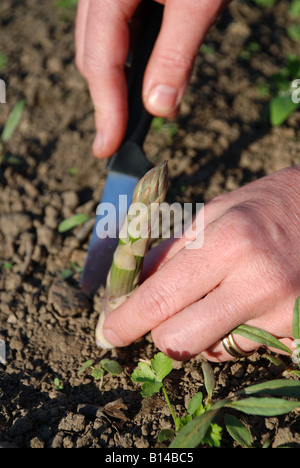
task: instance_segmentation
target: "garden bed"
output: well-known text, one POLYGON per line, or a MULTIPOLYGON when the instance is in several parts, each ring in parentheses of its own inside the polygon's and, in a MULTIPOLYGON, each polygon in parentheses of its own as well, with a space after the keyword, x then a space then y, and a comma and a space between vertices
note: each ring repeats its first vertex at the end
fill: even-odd
MULTIPOLYGON (((151 359, 157 350, 149 334, 128 347, 111 351, 102 351, 95 347, 94 332, 101 304, 101 289, 93 299, 86 298, 79 290, 78 283, 88 247, 88 237, 78 240, 79 227, 65 234, 58 233, 59 222, 76 213, 86 213, 93 218, 105 183, 105 161, 97 160, 90 154, 94 132, 93 110, 86 84, 74 66, 74 10, 62 8, 57 1, 41 2, 37 0, 2 0, 0 7, 0 52, 2 57, 0 76, 7 83, 7 104, 0 104, 0 129, 4 125, 13 106, 20 99, 26 99, 26 107, 19 126, 9 144, 9 153, 18 156, 18 164, 3 164, 0 168, 0 336, 7 346, 7 363, 0 365, 0 446, 47 448, 64 447, 152 448, 166 446, 156 442, 159 430, 172 426, 172 418, 161 394, 143 400, 139 388, 129 377, 140 359, 151 359), (103 357, 117 360, 124 370, 120 376, 106 376, 101 391, 88 373, 78 376, 78 370, 87 359, 98 361, 103 357), (56 389, 53 379, 58 379, 62 388, 56 389)), ((300 54, 300 43, 288 37, 287 27, 298 21, 288 13, 289 1, 280 0, 274 8, 262 8, 250 1, 233 2, 210 32, 197 60, 192 79, 177 119, 150 131, 144 148, 148 156, 154 163, 168 158, 171 184, 168 196, 170 202, 204 202, 219 194, 230 191, 265 175, 300 162, 300 111, 294 112, 281 126, 271 127, 266 112, 271 93, 272 74, 284 67, 290 54, 300 54)), ((251 357, 222 364, 212 364, 217 382, 214 398, 223 398, 245 385, 274 377, 281 372, 262 349, 251 357)), ((254 447, 261 447, 268 438, 273 448, 288 443, 300 443, 300 415, 298 409, 288 415, 266 418, 245 415, 241 418, 250 429, 254 447)), ((183 415, 192 395, 204 389, 200 355, 184 363, 174 362, 174 369, 165 382, 177 415, 183 415)), ((222 447, 237 446, 225 430, 222 439, 222 447)))

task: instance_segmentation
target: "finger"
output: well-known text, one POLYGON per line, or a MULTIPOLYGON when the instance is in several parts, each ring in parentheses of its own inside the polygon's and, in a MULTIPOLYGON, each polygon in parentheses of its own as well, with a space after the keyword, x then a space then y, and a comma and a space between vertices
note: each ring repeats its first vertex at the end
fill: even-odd
MULTIPOLYGON (((218 226, 211 223, 206 229, 205 243, 202 248, 196 250, 182 249, 168 262, 142 284, 123 305, 113 311, 108 317, 104 325, 104 334, 107 340, 116 346, 126 346, 157 326, 162 322, 202 297, 210 291, 217 287, 228 274, 235 261, 235 256, 232 252, 231 246, 227 244, 226 240, 220 241, 220 234, 218 226)), ((229 244, 233 244, 231 235, 229 244)))
POLYGON ((170 238, 161 242, 155 247, 149 250, 145 258, 141 280, 143 281, 164 265, 182 249, 187 246, 199 236, 201 236, 203 230, 208 225, 223 215, 225 211, 229 209, 234 203, 236 197, 232 197, 231 193, 231 197, 224 195, 217 197, 206 204, 199 204, 201 205, 195 216, 186 223, 184 221, 182 232, 176 233, 170 238))
POLYGON ((89 0, 79 0, 77 8, 76 19, 75 35, 76 57, 76 63, 79 69, 81 65, 81 60, 82 62, 85 40, 85 35, 89 5, 89 0))
MULTIPOLYGON (((103 157, 109 157, 120 146, 126 130, 127 120, 127 89, 124 68, 129 45, 129 37, 128 22, 138 4, 138 0, 121 0, 113 2, 106 0, 88 0, 88 12, 84 11, 87 18, 84 35, 84 46, 80 46, 76 62, 81 72, 88 82, 91 96, 94 105, 95 113, 96 135, 93 146, 94 156, 103 157)), ((82 31, 77 34, 81 39, 82 31)))
MULTIPOLYGON (((185 360, 201 353, 205 357, 212 361, 224 361, 234 358, 225 349, 222 343, 222 338, 243 323, 265 330, 292 349, 292 340, 287 337, 292 337, 292 314, 294 301, 291 296, 287 299, 280 298, 273 294, 274 302, 263 284, 258 285, 256 276, 252 279, 247 279, 243 288, 239 287, 238 279, 246 269, 242 267, 233 277, 224 280, 221 285, 204 298, 188 307, 161 324, 152 331, 152 337, 157 347, 166 354, 177 360, 185 360), (251 293, 251 300, 248 299, 251 293)), ((234 341, 239 349, 247 353, 257 349, 261 344, 234 333, 234 341)), ((271 350, 278 352, 275 348, 271 350)))
MULTIPOLYGON (((152 337, 157 347, 164 353, 177 360, 185 360, 197 355, 210 348, 217 342, 220 343, 220 339, 232 330, 249 319, 249 311, 243 302, 243 296, 236 294, 234 283, 225 280, 221 285, 199 301, 192 304, 162 323, 152 331, 152 337)), ((214 350, 215 360, 228 360, 230 356, 219 343, 218 350, 214 350)), ((246 344, 242 339, 242 344, 245 351, 254 349, 258 346, 251 342, 246 344)))
MULTIPOLYGON (((216 344, 205 350, 201 352, 201 355, 210 361, 217 362, 221 362, 231 360, 234 358, 232 355, 227 352, 222 344, 221 340, 216 343, 216 344)), ((236 334, 234 334, 234 341, 239 349, 245 352, 252 352, 257 350, 261 345, 236 334)), ((293 338, 281 338, 279 341, 293 351, 295 348, 295 344, 293 338)), ((286 352, 273 348, 272 351, 276 353, 288 355, 286 352)))
POLYGON ((175 115, 188 83, 192 68, 200 46, 209 28, 216 18, 219 11, 224 4, 224 0, 216 0, 212 2, 208 0, 197 1, 183 0, 166 0, 162 28, 157 40, 145 74, 143 90, 144 103, 148 111, 156 115, 170 117, 175 115))

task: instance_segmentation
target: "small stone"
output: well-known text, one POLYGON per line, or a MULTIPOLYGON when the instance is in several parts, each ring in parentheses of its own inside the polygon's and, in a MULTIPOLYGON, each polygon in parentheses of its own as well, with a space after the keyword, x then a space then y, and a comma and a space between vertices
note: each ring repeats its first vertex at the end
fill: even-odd
POLYGON ((53 245, 55 237, 54 231, 48 227, 44 225, 43 225, 37 228, 37 234, 38 244, 42 246, 45 246, 48 250, 53 245))
POLYGON ((79 203, 79 198, 76 192, 74 191, 67 191, 62 194, 62 196, 63 202, 65 206, 71 209, 73 209, 77 207, 79 203))
POLYGON ((32 223, 31 218, 27 215, 23 213, 10 213, 6 214, 0 214, 0 229, 4 236, 11 237, 16 237, 20 234, 32 228, 32 223))
POLYGON ((66 282, 61 280, 56 280, 58 281, 54 281, 49 290, 48 300, 48 304, 52 306, 62 317, 72 316, 88 311, 90 308, 90 302, 87 296, 79 290, 77 288, 73 287, 66 282))

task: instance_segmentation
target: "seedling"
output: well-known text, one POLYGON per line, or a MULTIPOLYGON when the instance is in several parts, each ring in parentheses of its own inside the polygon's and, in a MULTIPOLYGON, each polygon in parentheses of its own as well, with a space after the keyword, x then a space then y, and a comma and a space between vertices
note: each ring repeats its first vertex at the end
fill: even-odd
POLYGON ((116 361, 108 359, 102 359, 98 365, 96 366, 93 365, 93 361, 91 360, 86 361, 78 371, 78 377, 84 372, 90 369, 91 371, 91 375, 97 383, 99 380, 99 388, 101 391, 103 384, 103 379, 106 373, 113 375, 120 375, 122 371, 121 367, 116 361))
POLYGON ((69 168, 67 172, 68 172, 68 174, 72 176, 76 176, 78 173, 78 168, 76 167, 73 167, 69 168))
POLYGON ((155 133, 165 133, 171 138, 177 134, 178 128, 177 124, 174 122, 167 122, 165 118, 159 117, 154 117, 152 121, 151 127, 155 133))
POLYGON ((63 389, 63 385, 59 379, 57 378, 55 378, 54 381, 55 390, 58 391, 64 390, 63 389))
POLYGON ((75 262, 70 262, 70 268, 67 268, 62 271, 60 275, 61 278, 63 279, 67 279, 71 277, 75 274, 77 273, 81 273, 83 271, 83 267, 78 266, 75 262))
POLYGON ((14 165, 21 165, 21 158, 14 155, 11 155, 6 152, 5 147, 7 143, 11 138, 17 127, 22 117, 25 106, 25 101, 21 99, 15 106, 9 115, 6 123, 1 135, 0 142, 0 167, 3 163, 14 165))
POLYGON ((256 5, 260 7, 269 8, 276 6, 277 0, 253 0, 256 5))
POLYGON ((296 42, 299 42, 300 40, 300 25, 298 24, 292 24, 294 25, 290 25, 287 29, 287 33, 290 39, 296 42))
POLYGON ((11 270, 13 268, 13 264, 9 262, 1 263, 0 261, 0 271, 1 269, 4 270, 11 270))
MULTIPOLYGON (((167 375, 173 370, 172 359, 160 352, 155 355, 150 364, 144 361, 139 362, 138 366, 134 371, 131 377, 133 382, 137 382, 142 384, 141 393, 143 397, 147 397, 152 396, 162 390, 174 422, 175 430, 171 429, 166 429, 161 431, 158 436, 159 442, 164 442, 171 438, 193 419, 203 413, 210 409, 210 402, 203 406, 203 396, 201 392, 197 393, 191 400, 187 409, 187 415, 181 418, 177 417, 172 406, 163 381, 167 375)), ((205 439, 201 442, 216 447, 220 446, 220 436, 221 428, 216 424, 212 423, 209 428, 205 437, 205 439)), ((213 383, 212 375, 206 367, 206 383, 208 390, 209 400, 211 396, 213 383)))
POLYGON ((239 55, 241 59, 248 60, 252 57, 253 54, 260 52, 261 48, 260 44, 258 42, 254 41, 250 42, 249 43, 239 55))
POLYGON ((59 224, 58 229, 59 233, 64 233, 75 228, 76 227, 86 222, 90 219, 88 215, 84 213, 80 213, 82 214, 76 214, 64 220, 59 224))
POLYGON ((63 9, 70 10, 75 9, 78 3, 78 0, 57 0, 56 5, 58 7, 63 9))
POLYGON ((289 7, 288 11, 291 17, 296 18, 300 16, 300 0, 292 0, 292 1, 289 7))
POLYGON ((7 62, 7 58, 6 54, 0 52, 0 70, 3 70, 6 66, 7 62))
POLYGON ((287 65, 281 69, 276 73, 272 75, 274 85, 272 94, 273 94, 269 105, 270 119, 271 126, 278 126, 285 122, 285 121, 293 112, 299 108, 300 104, 292 99, 292 94, 294 90, 292 86, 293 81, 300 78, 300 61, 296 55, 290 55, 287 61, 287 65))

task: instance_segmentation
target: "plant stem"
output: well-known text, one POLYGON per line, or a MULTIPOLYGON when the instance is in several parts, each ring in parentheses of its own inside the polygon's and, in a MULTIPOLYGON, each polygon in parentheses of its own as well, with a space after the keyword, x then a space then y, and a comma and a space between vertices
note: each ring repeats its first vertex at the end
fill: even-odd
POLYGON ((115 309, 125 302, 135 289, 138 287, 143 264, 143 260, 146 254, 151 236, 151 226, 159 214, 159 210, 160 204, 164 202, 168 186, 168 181, 167 162, 166 160, 146 173, 138 182, 133 193, 132 203, 129 208, 126 219, 119 233, 119 243, 114 253, 112 265, 108 274, 105 292, 102 304, 102 308, 96 329, 96 341, 97 345, 105 349, 110 349, 113 347, 106 339, 103 333, 103 325, 106 317, 115 309))
POLYGON ((180 427, 179 428, 178 419, 175 414, 172 406, 165 388, 163 384, 162 389, 162 390, 164 394, 166 400, 170 411, 173 419, 174 421, 175 426, 175 430, 178 431, 180 427))

